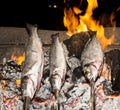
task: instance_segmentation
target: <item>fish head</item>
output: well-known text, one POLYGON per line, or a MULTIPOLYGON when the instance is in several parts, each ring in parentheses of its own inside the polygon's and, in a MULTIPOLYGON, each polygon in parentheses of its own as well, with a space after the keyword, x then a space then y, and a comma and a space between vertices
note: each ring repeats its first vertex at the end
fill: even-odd
POLYGON ((53 74, 52 74, 50 79, 51 83, 53 93, 54 92, 59 91, 61 88, 62 82, 63 84, 63 79, 61 75, 63 74, 63 70, 62 72, 61 69, 55 69, 57 70, 53 71, 53 74))
POLYGON ((83 69, 83 71, 85 76, 90 82, 94 81, 95 82, 98 75, 98 71, 97 70, 93 65, 88 65, 90 66, 85 66, 83 69))
POLYGON ((57 73, 56 75, 52 75, 51 80, 52 92, 56 92, 56 91, 60 90, 62 82, 60 77, 57 73))
POLYGON ((22 77, 22 96, 24 97, 25 96, 26 97, 27 96, 31 98, 32 99, 36 90, 35 89, 33 81, 31 80, 29 76, 26 76, 22 77))

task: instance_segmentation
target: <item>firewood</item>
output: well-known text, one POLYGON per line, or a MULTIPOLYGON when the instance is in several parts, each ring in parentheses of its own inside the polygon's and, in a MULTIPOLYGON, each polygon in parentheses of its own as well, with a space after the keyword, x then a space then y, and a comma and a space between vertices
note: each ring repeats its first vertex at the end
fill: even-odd
POLYGON ((74 34, 71 36, 71 37, 63 41, 63 42, 66 46, 69 52, 69 56, 75 55, 78 59, 79 58, 81 57, 81 53, 83 49, 83 48, 88 40, 90 36, 89 32, 82 32, 74 34))
POLYGON ((119 58, 120 54, 120 50, 118 49, 115 49, 111 50, 107 52, 105 52, 106 62, 111 68, 111 77, 112 85, 112 89, 116 91, 120 91, 120 56, 119 58))

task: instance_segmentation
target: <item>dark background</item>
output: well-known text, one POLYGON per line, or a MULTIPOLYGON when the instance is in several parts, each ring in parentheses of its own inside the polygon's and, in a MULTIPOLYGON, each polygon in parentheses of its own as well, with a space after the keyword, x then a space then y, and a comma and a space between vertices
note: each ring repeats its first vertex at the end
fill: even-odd
MULTIPOLYGON (((24 2, 17 0, 13 2, 4 1, 4 3, 1 3, 0 6, 1 7, 0 10, 1 15, 0 16, 0 26, 6 26, 21 27, 25 27, 26 22, 27 23, 31 23, 34 24, 34 23, 38 24, 38 25, 40 29, 55 30, 64 30, 66 29, 64 26, 63 21, 64 11, 63 13, 64 7, 65 7, 69 5, 70 7, 77 6, 81 9, 83 10, 83 15, 85 11, 87 6, 87 0, 66 0, 67 3, 64 3, 64 0, 43 0, 37 1, 33 0, 33 1, 24 2), (57 5, 57 8, 53 8, 54 5, 57 5), (79 5, 81 1, 82 5, 79 5), (51 8, 48 6, 51 5, 51 8)), ((98 8, 94 10, 93 17, 97 20, 101 19, 100 18, 103 14, 108 15, 105 17, 109 17, 110 14, 120 7, 120 0, 98 0, 98 4, 99 6, 98 8)), ((116 16, 114 20, 117 22, 117 26, 120 27, 120 10, 116 13, 115 14, 116 16)), ((106 24, 105 26, 107 26, 106 24)))

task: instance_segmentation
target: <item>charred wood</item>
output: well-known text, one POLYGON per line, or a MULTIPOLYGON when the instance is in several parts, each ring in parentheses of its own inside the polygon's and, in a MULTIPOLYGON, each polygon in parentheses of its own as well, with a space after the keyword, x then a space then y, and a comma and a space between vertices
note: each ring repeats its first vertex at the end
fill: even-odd
POLYGON ((111 74, 112 88, 114 91, 120 91, 120 50, 118 49, 115 49, 111 50, 105 53, 106 61, 106 62, 111 68, 111 74))
POLYGON ((63 42, 66 46, 69 52, 69 56, 72 56, 73 55, 77 57, 78 58, 82 57, 81 56, 81 53, 84 47, 90 36, 89 32, 80 32, 82 33, 73 34, 70 38, 63 41, 63 42))

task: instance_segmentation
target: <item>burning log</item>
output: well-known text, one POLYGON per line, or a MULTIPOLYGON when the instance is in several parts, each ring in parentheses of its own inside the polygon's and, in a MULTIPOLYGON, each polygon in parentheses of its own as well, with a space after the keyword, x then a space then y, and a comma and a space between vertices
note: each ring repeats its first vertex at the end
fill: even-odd
POLYGON ((89 31, 87 32, 82 32, 74 34, 68 39, 64 40, 63 42, 67 48, 67 49, 69 52, 69 57, 74 55, 75 57, 80 58, 81 57, 81 53, 84 47, 90 36, 89 31))
POLYGON ((111 50, 105 53, 106 61, 106 62, 111 68, 111 74, 112 88, 114 91, 120 91, 120 56, 119 58, 120 54, 120 50, 118 49, 114 49, 112 50, 111 50))

